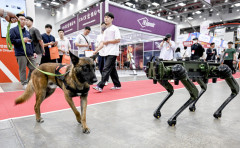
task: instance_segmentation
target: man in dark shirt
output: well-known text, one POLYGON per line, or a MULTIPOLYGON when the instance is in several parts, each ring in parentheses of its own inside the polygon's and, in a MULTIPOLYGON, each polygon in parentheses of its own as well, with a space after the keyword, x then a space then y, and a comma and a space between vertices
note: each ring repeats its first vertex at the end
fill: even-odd
POLYGON ((232 70, 232 74, 235 74, 236 72, 236 70, 233 66, 233 64, 236 64, 236 50, 231 46, 233 46, 233 42, 228 42, 228 47, 225 51, 224 56, 224 64, 228 65, 231 69, 232 70))
POLYGON ((52 30, 52 26, 50 24, 46 24, 45 27, 46 33, 42 34, 42 38, 44 43, 45 53, 45 55, 43 55, 41 60, 41 64, 44 63, 56 63, 56 59, 52 60, 51 61, 49 48, 56 46, 55 39, 55 37, 50 34, 52 30))
POLYGON ((209 47, 206 51, 207 56, 206 61, 215 61, 217 53, 216 49, 214 49, 215 47, 215 43, 211 43, 210 45, 210 49, 209 47))
POLYGON ((28 27, 30 34, 32 38, 32 43, 33 41, 35 51, 37 55, 36 62, 36 64, 38 67, 41 61, 42 55, 45 55, 44 45, 41 34, 40 33, 38 29, 32 26, 33 24, 33 19, 31 17, 27 16, 26 19, 26 26, 28 27))
POLYGON ((37 55, 36 53, 35 53, 33 44, 31 42, 31 38, 30 34, 26 29, 25 27, 24 27, 26 23, 25 21, 26 19, 24 15, 22 14, 17 14, 17 16, 19 19, 22 31, 23 37, 24 43, 25 41, 26 51, 26 56, 25 54, 22 43, 18 26, 14 27, 15 28, 10 29, 10 39, 14 47, 15 54, 19 68, 20 81, 23 86, 24 90, 26 88, 27 84, 30 79, 31 73, 34 69, 35 64, 36 66, 35 59, 37 55), (28 80, 26 80, 26 65, 29 69, 28 80), (28 58, 30 60, 30 62, 26 59, 28 58))
POLYGON ((194 38, 193 41, 193 45, 191 47, 191 60, 196 60, 200 59, 203 55, 204 51, 205 51, 201 44, 198 43, 198 38, 194 38))

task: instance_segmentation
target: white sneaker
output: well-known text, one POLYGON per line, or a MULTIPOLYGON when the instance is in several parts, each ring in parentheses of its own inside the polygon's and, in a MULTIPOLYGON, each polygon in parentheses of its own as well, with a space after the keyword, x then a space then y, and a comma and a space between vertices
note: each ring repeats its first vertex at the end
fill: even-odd
POLYGON ((122 88, 120 87, 115 87, 115 86, 110 89, 112 90, 118 90, 122 88))
POLYGON ((27 84, 26 84, 24 85, 23 86, 24 91, 27 87, 27 84))
POLYGON ((105 83, 105 86, 109 85, 108 84, 107 80, 105 83))

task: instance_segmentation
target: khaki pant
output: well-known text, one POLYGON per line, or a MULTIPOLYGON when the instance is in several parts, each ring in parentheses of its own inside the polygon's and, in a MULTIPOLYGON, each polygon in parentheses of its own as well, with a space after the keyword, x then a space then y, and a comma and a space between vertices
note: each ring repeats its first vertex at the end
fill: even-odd
POLYGON ((26 85, 30 79, 32 71, 35 69, 32 65, 32 63, 35 67, 36 63, 35 61, 36 59, 32 56, 33 57, 28 57, 31 62, 31 63, 27 60, 26 56, 16 56, 18 65, 19 65, 19 69, 20 81, 22 85, 26 85), (29 71, 28 75, 28 79, 26 79, 26 67, 28 67, 29 71))

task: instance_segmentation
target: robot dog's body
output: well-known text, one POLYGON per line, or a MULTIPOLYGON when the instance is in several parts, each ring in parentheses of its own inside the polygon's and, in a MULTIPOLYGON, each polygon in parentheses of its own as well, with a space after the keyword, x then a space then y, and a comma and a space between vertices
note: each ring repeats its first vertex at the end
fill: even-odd
POLYGON ((190 94, 190 99, 171 117, 168 121, 169 126, 173 126, 176 124, 176 120, 179 114, 185 109, 189 106, 190 111, 195 111, 196 109, 195 105, 198 100, 206 90, 207 88, 208 79, 212 79, 213 83, 217 83, 217 78, 225 79, 232 92, 225 102, 217 109, 213 116, 220 119, 222 111, 227 104, 235 97, 236 97, 239 92, 239 86, 235 79, 233 78, 231 70, 227 65, 222 65, 218 63, 199 61, 166 61, 156 60, 155 62, 151 61, 147 63, 146 74, 149 79, 153 79, 154 84, 157 84, 157 82, 163 86, 168 92, 168 94, 155 111, 153 115, 157 119, 161 117, 161 113, 160 110, 167 100, 173 95, 174 91, 173 86, 167 80, 174 80, 175 85, 179 85, 178 84, 180 80, 190 94), (196 81, 200 85, 201 89, 200 94, 194 83, 192 83, 196 81))

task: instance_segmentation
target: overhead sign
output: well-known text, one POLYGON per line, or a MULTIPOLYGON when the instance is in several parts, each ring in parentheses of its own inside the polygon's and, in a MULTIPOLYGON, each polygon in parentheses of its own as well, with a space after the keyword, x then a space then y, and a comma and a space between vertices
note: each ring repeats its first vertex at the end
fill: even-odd
POLYGON ((172 39, 174 39, 175 35, 175 24, 171 23, 146 15, 129 10, 115 6, 114 6, 110 4, 109 7, 109 12, 113 13, 115 17, 113 24, 120 27, 131 29, 144 32, 160 35, 164 36, 169 33, 173 35, 172 39))
POLYGON ((64 34, 66 35, 74 32, 77 31, 77 17, 75 17, 70 20, 60 25, 60 28, 64 30, 64 34))
POLYGON ((211 4, 211 0, 203 0, 205 1, 210 4, 211 4))

